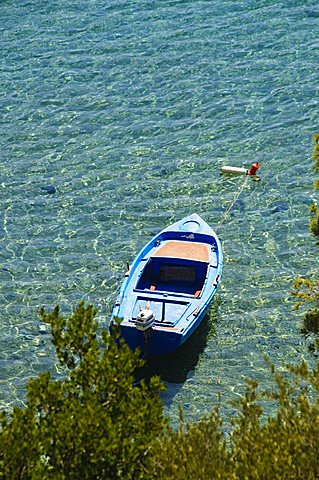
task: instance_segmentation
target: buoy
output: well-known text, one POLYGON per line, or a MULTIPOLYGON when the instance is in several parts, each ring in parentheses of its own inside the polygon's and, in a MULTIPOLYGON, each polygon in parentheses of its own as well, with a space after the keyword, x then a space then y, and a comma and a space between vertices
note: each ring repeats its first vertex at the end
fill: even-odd
POLYGON ((259 166, 258 162, 254 162, 256 163, 253 163, 250 169, 247 169, 242 167, 224 166, 221 168, 221 172, 224 173, 239 175, 255 175, 259 167, 259 166))
POLYGON ((248 173, 248 169, 240 167, 227 166, 223 166, 221 169, 222 174, 223 173, 234 174, 238 174, 238 175, 242 174, 247 175, 248 173))
POLYGON ((253 163, 249 171, 248 170, 248 175, 255 175, 257 171, 259 168, 259 164, 260 163, 257 162, 253 163))

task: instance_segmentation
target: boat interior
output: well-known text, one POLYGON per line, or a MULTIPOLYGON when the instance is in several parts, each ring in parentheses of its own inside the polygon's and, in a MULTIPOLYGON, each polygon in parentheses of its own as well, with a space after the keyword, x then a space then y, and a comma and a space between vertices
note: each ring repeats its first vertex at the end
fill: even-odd
POLYGON ((206 262, 182 259, 159 257, 152 257, 149 260, 137 284, 137 290, 149 290, 157 292, 170 292, 187 294, 199 297, 206 278, 208 265, 206 262))
POLYGON ((157 299, 151 300, 147 300, 143 297, 138 297, 134 305, 131 317, 132 321, 136 321, 137 316, 141 309, 148 308, 154 313, 155 318, 155 322, 160 324, 164 323, 171 326, 176 324, 184 314, 189 306, 190 303, 187 300, 183 301, 166 301, 157 299))

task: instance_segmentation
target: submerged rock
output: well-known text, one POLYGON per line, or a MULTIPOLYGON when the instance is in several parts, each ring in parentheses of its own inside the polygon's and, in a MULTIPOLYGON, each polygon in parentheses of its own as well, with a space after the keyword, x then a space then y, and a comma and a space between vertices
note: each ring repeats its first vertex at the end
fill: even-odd
POLYGON ((41 186, 41 190, 42 190, 49 194, 55 194, 57 190, 55 186, 53 185, 43 185, 45 186, 41 186))

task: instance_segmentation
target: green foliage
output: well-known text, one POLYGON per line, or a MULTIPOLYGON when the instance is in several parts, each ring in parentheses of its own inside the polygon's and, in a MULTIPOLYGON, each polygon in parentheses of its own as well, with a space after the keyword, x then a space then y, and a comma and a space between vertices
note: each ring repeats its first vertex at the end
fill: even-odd
POLYGON ((56 306, 52 312, 47 314, 43 308, 40 311, 40 315, 43 321, 47 323, 51 326, 52 342, 56 349, 57 355, 61 364, 65 364, 69 369, 73 368, 83 360, 90 350, 95 350, 98 348, 97 337, 97 330, 98 326, 94 319, 96 312, 91 304, 86 307, 82 301, 68 320, 61 316, 59 306, 56 306))
POLYGON ((234 446, 234 453, 237 460, 239 478, 253 479, 257 478, 272 479, 306 479, 317 478, 318 473, 317 446, 319 431, 319 425, 318 420, 313 425, 312 420, 317 417, 319 406, 317 399, 311 402, 307 395, 307 390, 303 387, 306 382, 318 391, 318 371, 309 372, 307 366, 304 362, 299 368, 289 367, 295 378, 289 381, 279 374, 271 367, 273 377, 277 387, 274 391, 267 391, 262 395, 272 401, 278 402, 277 414, 273 417, 269 417, 263 423, 260 419, 260 411, 256 413, 258 397, 255 392, 256 386, 251 386, 252 391, 251 400, 249 398, 243 402, 242 415, 245 420, 245 407, 248 412, 253 410, 253 423, 247 422, 250 428, 241 427, 243 420, 239 425, 236 435, 238 437, 234 446), (310 453, 308 449, 314 449, 310 453))
POLYGON ((319 308, 311 308, 305 313, 303 326, 301 329, 301 333, 306 337, 312 341, 308 344, 308 348, 314 355, 318 357, 319 347, 319 308))
POLYGON ((65 379, 53 380, 47 372, 27 383, 27 408, 14 408, 10 415, 0 415, 0 479, 47 480, 83 479, 206 480, 251 480, 314 479, 319 477, 319 365, 312 372, 305 362, 297 367, 289 367, 290 377, 279 375, 271 364, 270 369, 276 389, 260 393, 258 383, 248 379, 245 394, 233 405, 237 413, 233 420, 230 435, 226 434, 217 406, 211 414, 194 424, 185 424, 181 413, 180 428, 176 431, 169 427, 164 419, 159 393, 162 388, 158 378, 154 377, 147 383, 143 381, 135 385, 134 370, 143 364, 137 353, 132 353, 119 337, 119 328, 116 324, 113 337, 103 332, 101 346, 98 341, 94 309, 81 303, 69 319, 63 319, 57 308, 49 314, 41 312, 43 319, 50 324, 59 360, 68 374, 65 379), (267 402, 277 403, 277 413, 271 417, 265 417, 263 407, 267 402))
POLYGON ((318 207, 314 204, 313 203, 310 207, 310 212, 312 213, 312 217, 310 220, 309 228, 312 234, 318 236, 319 236, 319 211, 318 207))
POLYGON ((310 372, 306 362, 297 367, 289 367, 291 378, 288 379, 276 372, 273 366, 270 367, 276 387, 273 391, 258 393, 258 382, 248 380, 245 395, 236 403, 237 415, 233 422, 233 429, 227 443, 218 409, 214 409, 211 415, 192 425, 182 426, 178 432, 167 430, 158 440, 158 446, 149 458, 148 470, 153 478, 164 480, 208 480, 212 479, 249 480, 317 479, 319 475, 319 396, 319 367, 310 372), (264 418, 262 406, 266 401, 277 402, 278 408, 275 416, 264 418))
POLYGON ((319 280, 315 279, 303 278, 297 277, 292 287, 291 295, 298 300, 295 306, 296 310, 302 305, 312 304, 312 307, 303 315, 303 325, 299 331, 306 337, 311 339, 308 345, 309 350, 316 355, 316 351, 319 351, 319 299, 319 280))
POLYGON ((230 464, 231 458, 230 452, 227 448, 225 437, 221 431, 222 423, 216 406, 210 415, 193 425, 185 424, 181 415, 180 429, 176 431, 170 428, 166 430, 164 434, 160 436, 151 456, 149 458, 149 466, 150 478, 161 480, 208 479, 222 480, 228 478, 235 478, 230 464))
MULTIPOLYGON (((237 412, 232 421, 232 431, 227 435, 217 407, 210 414, 193 424, 185 423, 181 412, 180 428, 176 431, 168 426, 163 414, 159 393, 163 388, 157 377, 136 384, 134 372, 144 364, 137 352, 133 353, 120 338, 118 323, 114 327, 113 335, 102 332, 102 341, 98 339, 94 308, 81 302, 68 319, 62 318, 58 306, 50 313, 41 310, 41 318, 50 325, 58 358, 66 373, 65 379, 54 380, 47 371, 27 384, 27 408, 16 408, 8 415, 0 414, 0 480, 20 479, 25 480, 107 479, 210 480, 280 480, 284 479, 309 480, 319 478, 319 364, 311 371, 305 361, 298 366, 287 366, 290 375, 281 375, 269 364, 275 387, 272 391, 260 392, 258 381, 248 380, 245 394, 232 405, 237 412), (263 408, 269 402, 278 406, 275 415, 266 417, 263 408)), ((292 294, 298 301, 297 306, 311 302, 316 305, 319 300, 319 281, 299 278, 294 283, 292 294)), ((315 307, 306 313, 303 334, 319 334, 319 309, 315 307)))
POLYGON ((309 310, 305 313, 304 320, 304 325, 302 329, 301 328, 301 333, 302 333, 307 336, 311 333, 313 333, 317 335, 319 334, 319 309, 317 308, 313 308, 309 310))
MULTIPOLYGON (((309 349, 314 353, 319 352, 319 340, 318 336, 319 332, 319 280, 306 278, 304 279, 298 277, 293 284, 291 294, 297 301, 295 308, 297 309, 302 305, 312 303, 312 308, 304 314, 303 325, 300 332, 307 337, 312 337, 312 341, 309 345, 309 349)), ((314 235, 319 236, 319 210, 316 204, 312 204, 310 207, 310 211, 312 215, 309 226, 310 232, 314 235)), ((314 148, 313 157, 315 164, 315 170, 319 172, 319 134, 312 136, 315 143, 314 148)), ((317 179, 314 184, 314 188, 319 188, 319 180, 317 179)))
POLYGON ((307 303, 319 302, 319 280, 306 278, 297 277, 292 286, 291 296, 299 300, 298 301, 295 306, 295 309, 298 309, 302 304, 307 303))
POLYGON ((120 479, 147 479, 144 466, 150 451, 150 447, 155 437, 162 432, 165 424, 161 401, 158 394, 163 388, 158 378, 152 378, 148 384, 143 381, 135 385, 134 371, 143 364, 138 353, 132 353, 119 336, 119 327, 115 325, 113 337, 103 331, 101 347, 97 338, 97 325, 94 319, 96 313, 91 305, 86 308, 82 301, 68 320, 61 317, 57 306, 50 314, 41 311, 42 318, 51 325, 52 337, 61 364, 65 366, 68 374, 64 380, 52 380, 50 373, 44 373, 27 384, 27 408, 15 408, 8 418, 2 415, 0 437, 0 479, 96 479, 101 478, 120 479))

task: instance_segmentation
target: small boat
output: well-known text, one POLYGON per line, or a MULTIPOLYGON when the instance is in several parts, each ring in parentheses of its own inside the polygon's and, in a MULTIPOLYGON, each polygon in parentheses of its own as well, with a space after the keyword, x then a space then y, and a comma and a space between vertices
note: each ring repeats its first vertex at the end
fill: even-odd
POLYGON ((112 312, 111 325, 116 317, 120 319, 120 329, 121 335, 132 350, 139 348, 144 355, 160 355, 168 353, 176 349, 187 340, 201 322, 204 317, 221 280, 223 261, 221 244, 214 230, 198 215, 195 213, 166 228, 156 235, 138 254, 127 271, 112 312))

